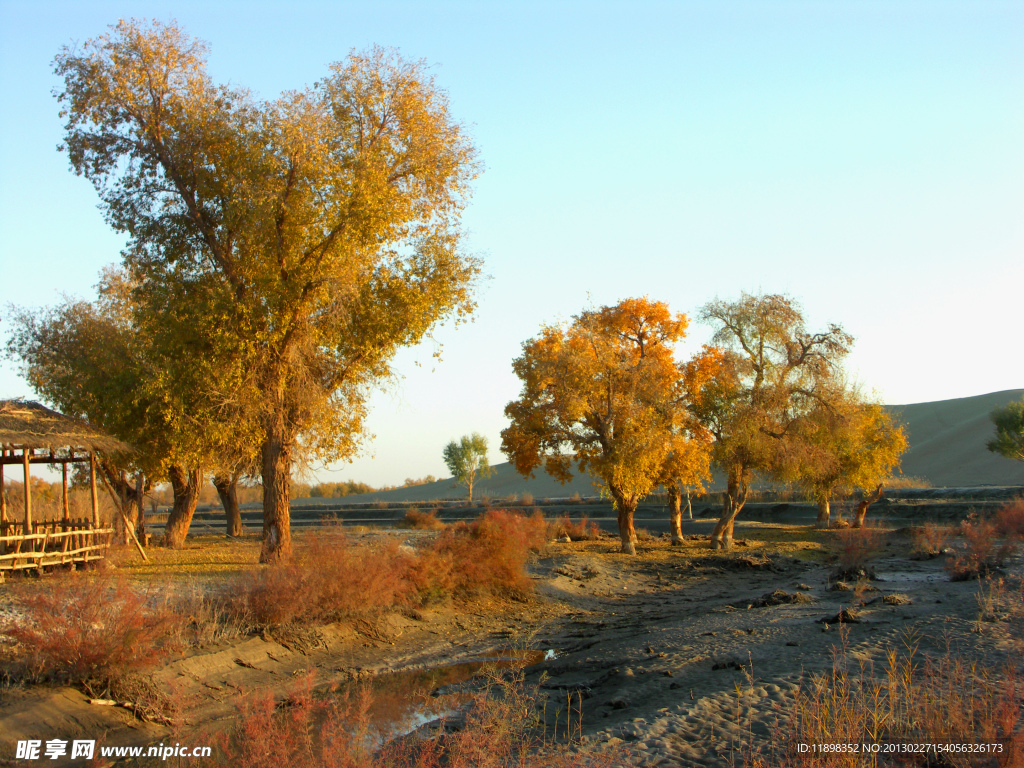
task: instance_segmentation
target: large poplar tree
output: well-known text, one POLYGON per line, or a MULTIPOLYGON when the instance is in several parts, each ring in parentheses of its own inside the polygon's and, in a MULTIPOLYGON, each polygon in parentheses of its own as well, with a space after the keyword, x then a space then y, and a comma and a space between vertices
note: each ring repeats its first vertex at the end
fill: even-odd
POLYGON ((358 445, 369 387, 390 373, 389 363, 399 347, 418 342, 438 321, 472 311, 470 292, 480 265, 461 251, 458 222, 476 167, 474 150, 463 129, 449 114, 447 100, 420 63, 405 61, 393 51, 376 48, 331 66, 329 75, 312 86, 263 101, 242 88, 214 84, 205 70, 206 47, 173 24, 121 21, 106 34, 57 55, 56 71, 65 81, 59 98, 66 121, 64 146, 74 170, 94 183, 109 224, 130 237, 124 258, 143 282, 142 293, 164 289, 210 314, 217 332, 211 346, 248 373, 248 386, 237 391, 235 407, 259 422, 264 503, 263 562, 290 556, 290 475, 298 450, 325 461, 349 455, 358 445))
POLYGON ((791 458, 800 447, 795 430, 803 418, 841 393, 842 362, 854 341, 838 324, 816 333, 807 331, 800 306, 791 298, 778 294, 754 295, 743 293, 737 301, 713 300, 700 309, 700 319, 715 329, 713 340, 723 353, 716 375, 694 407, 694 412, 715 438, 714 462, 727 478, 722 514, 710 538, 713 549, 729 549, 732 545, 735 519, 745 504, 754 475, 771 480, 796 472, 791 458))

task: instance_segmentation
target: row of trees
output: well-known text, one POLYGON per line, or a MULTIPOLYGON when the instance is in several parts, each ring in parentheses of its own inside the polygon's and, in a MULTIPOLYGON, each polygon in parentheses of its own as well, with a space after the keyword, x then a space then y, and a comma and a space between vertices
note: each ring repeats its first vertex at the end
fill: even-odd
MULTIPOLYGON (((617 510, 622 552, 635 553, 634 513, 639 501, 659 485, 668 489, 676 541, 680 539, 680 499, 689 489, 702 488, 714 465, 726 478, 722 513, 711 537, 713 548, 728 549, 732 546, 734 522, 745 504, 753 478, 800 485, 819 503, 819 525, 829 525, 831 500, 839 491, 874 488, 897 467, 907 444, 904 431, 881 405, 869 401, 847 380, 842 364, 853 342, 838 324, 816 333, 807 331, 799 305, 784 295, 742 295, 738 301, 710 301, 698 316, 714 328, 713 343, 685 362, 675 359, 675 345, 684 338, 689 322, 685 314, 672 314, 666 304, 648 299, 627 299, 614 306, 585 311, 564 326, 549 326, 523 345, 523 354, 512 364, 523 385, 520 397, 504 409, 512 424, 502 432, 502 449, 519 472, 530 476, 539 466, 563 482, 571 479, 572 465, 601 479, 617 510)), ((856 523, 860 523, 870 499, 866 494, 856 523)))
POLYGON ((61 410, 107 429, 137 449, 131 457, 115 457, 104 466, 104 477, 137 518, 142 495, 152 483, 167 480, 175 495, 165 543, 181 546, 205 478, 212 473, 228 504, 241 476, 262 479, 264 526, 262 562, 276 561, 290 555, 290 485, 295 464, 346 458, 359 446, 369 390, 391 374, 390 362, 399 348, 419 342, 436 323, 469 314, 480 263, 462 250, 458 219, 478 169, 474 149, 423 65, 379 48, 352 55, 312 86, 263 101, 242 88, 214 83, 205 70, 206 47, 173 24, 121 21, 107 34, 60 52, 54 64, 65 85, 58 98, 66 121, 63 147, 75 172, 92 182, 109 225, 128 236, 121 267, 103 275, 97 302, 68 302, 54 309, 18 315, 8 349, 39 394, 61 410))

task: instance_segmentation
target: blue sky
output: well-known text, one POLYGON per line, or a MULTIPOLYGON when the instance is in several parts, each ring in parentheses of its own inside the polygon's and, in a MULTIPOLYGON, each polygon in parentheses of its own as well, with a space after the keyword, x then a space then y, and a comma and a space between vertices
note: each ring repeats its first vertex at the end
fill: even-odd
MULTIPOLYGON (((380 485, 427 474, 445 475, 440 451, 448 440, 476 430, 489 437, 496 462, 503 406, 519 392, 509 363, 542 324, 569 318, 585 307, 645 294, 692 314, 708 299, 755 291, 787 292, 802 302, 812 327, 838 321, 858 339, 849 365, 857 380, 889 404, 944 399, 1024 386, 1020 314, 1024 256, 1024 5, 1019 2, 622 2, 468 3, 15 2, 0 0, 0 307, 52 305, 63 294, 90 297, 101 266, 115 262, 124 240, 105 226, 89 183, 73 175, 56 147, 61 138, 51 62, 61 45, 95 36, 121 17, 177 19, 190 33, 209 42, 211 74, 269 97, 313 82, 350 51, 381 43, 429 63, 457 118, 468 125, 485 168, 464 218, 470 249, 484 257, 487 273, 474 323, 436 332, 444 356, 435 362, 431 343, 400 354, 396 365, 405 378, 374 397, 367 450, 352 464, 311 468, 318 479, 353 478, 380 485)), ((9 362, 1 362, 0 398, 33 394, 9 362)), ((694 325, 683 355, 707 339, 708 330, 694 325)))

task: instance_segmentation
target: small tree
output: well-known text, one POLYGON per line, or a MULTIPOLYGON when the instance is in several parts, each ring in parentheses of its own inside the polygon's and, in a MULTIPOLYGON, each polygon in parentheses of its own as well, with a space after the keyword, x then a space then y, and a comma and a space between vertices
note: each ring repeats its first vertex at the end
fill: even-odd
POLYGON ((545 327, 537 338, 524 342, 522 355, 512 364, 524 387, 518 400, 509 403, 504 411, 512 424, 502 432, 502 449, 519 473, 530 476, 542 463, 547 473, 564 483, 571 479, 570 465, 575 461, 580 472, 591 471, 603 481, 604 490, 613 498, 617 512, 622 552, 634 555, 636 536, 632 519, 638 502, 662 481, 664 466, 680 440, 685 439, 685 411, 680 402, 680 372, 672 348, 684 335, 689 320, 682 314, 672 315, 666 304, 644 298, 623 300, 618 305, 580 313, 568 327, 545 327))
POLYGON ((443 455, 446 464, 457 484, 465 485, 471 502, 473 497, 473 490, 477 477, 489 477, 493 472, 493 468, 489 465, 487 457, 487 439, 478 433, 461 437, 459 442, 452 441, 444 448, 443 455))
POLYGON ((839 392, 812 411, 794 427, 795 439, 790 444, 789 460, 792 464, 792 473, 788 478, 784 470, 780 472, 781 478, 793 480, 811 496, 819 508, 817 523, 821 528, 830 525, 830 502, 836 493, 860 489, 863 493, 854 527, 861 527, 868 505, 881 496, 881 482, 897 468, 908 444, 905 431, 881 405, 862 401, 855 392, 839 392))
POLYGON ((1024 461, 1024 397, 1018 402, 1012 402, 991 412, 990 417, 995 426, 996 436, 987 443, 988 450, 1010 459, 1024 461))

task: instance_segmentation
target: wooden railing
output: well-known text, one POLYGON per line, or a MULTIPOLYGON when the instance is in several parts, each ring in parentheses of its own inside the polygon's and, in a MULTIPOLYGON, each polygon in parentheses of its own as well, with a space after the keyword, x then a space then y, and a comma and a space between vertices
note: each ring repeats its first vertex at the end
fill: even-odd
POLYGON ((42 569, 46 567, 101 560, 105 555, 114 533, 114 528, 95 528, 91 521, 83 520, 42 522, 33 524, 31 533, 24 533, 24 523, 9 521, 0 522, 0 572, 24 569, 42 569))

